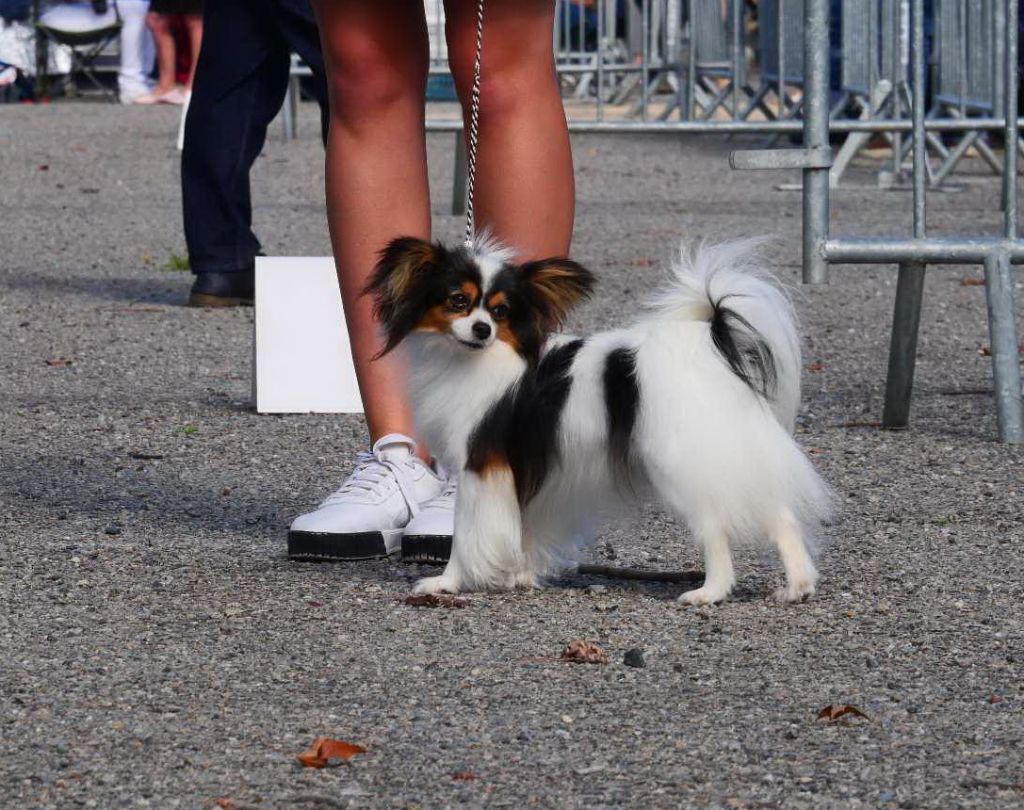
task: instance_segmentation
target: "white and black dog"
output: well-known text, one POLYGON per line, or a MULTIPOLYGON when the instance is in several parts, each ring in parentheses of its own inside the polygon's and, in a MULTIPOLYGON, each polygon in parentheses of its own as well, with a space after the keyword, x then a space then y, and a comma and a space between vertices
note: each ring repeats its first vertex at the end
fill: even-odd
POLYGON ((692 605, 725 600, 735 583, 730 544, 745 541, 768 541, 778 549, 787 578, 778 598, 797 601, 813 593, 818 575, 809 550, 810 540, 829 510, 831 494, 791 435, 798 405, 801 359, 794 314, 786 294, 757 263, 749 242, 683 249, 669 283, 632 326, 579 339, 553 334, 572 306, 589 296, 595 279, 583 266, 562 257, 516 264, 510 251, 484 237, 472 248, 450 248, 413 238, 400 238, 385 249, 368 286, 387 339, 382 355, 401 344, 409 351, 412 400, 421 437, 459 476, 452 555, 443 574, 419 581, 419 593, 535 586, 569 560, 593 530, 595 517, 606 503, 647 489, 691 528, 704 551, 706 578, 703 586, 679 597, 692 605))

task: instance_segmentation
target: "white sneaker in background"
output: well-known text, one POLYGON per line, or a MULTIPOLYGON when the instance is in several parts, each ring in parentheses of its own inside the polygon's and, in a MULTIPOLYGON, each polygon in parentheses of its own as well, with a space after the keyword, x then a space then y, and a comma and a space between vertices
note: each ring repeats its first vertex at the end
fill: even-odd
POLYGON ((442 492, 446 481, 415 455, 415 442, 402 434, 389 434, 375 442, 370 453, 358 453, 356 467, 346 481, 314 511, 300 516, 293 521, 288 534, 288 554, 291 558, 321 560, 352 560, 384 557, 399 550, 403 529, 421 510, 422 506, 442 492))
POLYGON ((148 84, 121 83, 119 86, 119 102, 123 105, 130 105, 138 103, 137 99, 150 93, 152 89, 148 84))
POLYGON ((409 521, 404 530, 401 543, 401 558, 406 561, 422 563, 442 564, 447 562, 450 556, 454 522, 454 511, 457 492, 457 481, 453 476, 438 496, 423 504, 419 513, 409 521))

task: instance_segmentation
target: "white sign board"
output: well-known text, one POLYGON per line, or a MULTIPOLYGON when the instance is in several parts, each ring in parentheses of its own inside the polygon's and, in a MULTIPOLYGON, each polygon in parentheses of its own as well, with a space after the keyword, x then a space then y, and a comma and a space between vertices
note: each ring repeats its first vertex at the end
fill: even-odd
POLYGON ((362 406, 351 356, 333 258, 329 257, 257 257, 255 277, 254 399, 259 413, 362 413, 362 406))

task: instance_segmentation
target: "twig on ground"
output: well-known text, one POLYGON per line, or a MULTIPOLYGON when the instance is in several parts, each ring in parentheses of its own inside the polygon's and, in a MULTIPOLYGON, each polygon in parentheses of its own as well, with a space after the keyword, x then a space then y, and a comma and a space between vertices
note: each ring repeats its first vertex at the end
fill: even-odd
POLYGON ((346 808, 349 804, 344 804, 327 796, 316 794, 300 794, 283 800, 290 804, 318 804, 330 808, 346 808))

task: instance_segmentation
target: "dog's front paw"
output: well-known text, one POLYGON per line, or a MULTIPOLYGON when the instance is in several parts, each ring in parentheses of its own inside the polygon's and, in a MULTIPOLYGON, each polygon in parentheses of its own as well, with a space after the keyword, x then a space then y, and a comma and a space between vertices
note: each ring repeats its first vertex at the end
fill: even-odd
POLYGON ((678 597, 677 601, 687 604, 697 606, 714 604, 723 601, 728 597, 729 593, 728 589, 705 586, 684 593, 678 597))
POLYGON ((440 575, 421 579, 414 585, 413 594, 418 595, 426 594, 449 593, 454 594, 460 592, 459 584, 455 579, 445 575, 440 575))
POLYGON ((776 590, 774 594, 775 599, 780 602, 791 603, 804 601, 815 593, 815 580, 811 579, 803 579, 791 582, 788 582, 786 586, 776 590))

